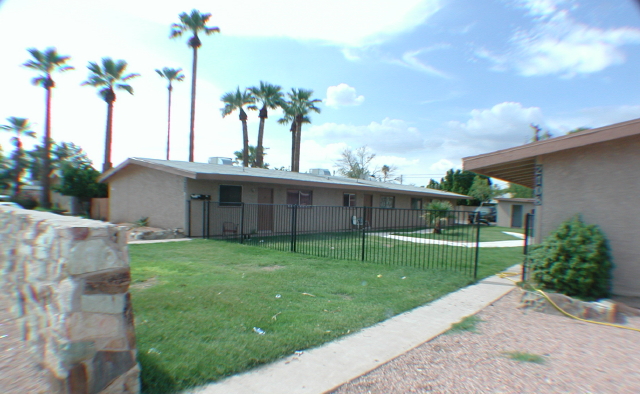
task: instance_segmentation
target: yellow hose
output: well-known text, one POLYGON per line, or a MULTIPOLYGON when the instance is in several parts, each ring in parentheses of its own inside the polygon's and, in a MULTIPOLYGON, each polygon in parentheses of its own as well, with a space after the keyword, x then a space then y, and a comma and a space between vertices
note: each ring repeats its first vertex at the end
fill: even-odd
MULTIPOLYGON (((543 291, 530 284, 526 284, 531 287, 538 292, 548 301, 559 311, 563 314, 571 318, 584 322, 607 326, 630 330, 640 332, 640 329, 635 328, 617 324, 602 322, 594 321, 581 318, 573 315, 567 312, 562 309, 543 291)), ((510 272, 505 272, 503 273, 499 273, 497 277, 510 280, 515 284, 519 283, 508 277, 513 276, 517 276, 521 274, 510 272)))

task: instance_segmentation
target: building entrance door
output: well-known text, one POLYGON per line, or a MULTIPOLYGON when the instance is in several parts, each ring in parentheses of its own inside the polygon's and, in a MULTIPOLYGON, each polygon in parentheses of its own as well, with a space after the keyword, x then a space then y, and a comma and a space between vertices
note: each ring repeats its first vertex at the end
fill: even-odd
POLYGON ((273 230, 274 215, 273 198, 273 189, 269 188, 258 188, 258 210, 258 226, 257 230, 260 232, 272 232, 273 230))

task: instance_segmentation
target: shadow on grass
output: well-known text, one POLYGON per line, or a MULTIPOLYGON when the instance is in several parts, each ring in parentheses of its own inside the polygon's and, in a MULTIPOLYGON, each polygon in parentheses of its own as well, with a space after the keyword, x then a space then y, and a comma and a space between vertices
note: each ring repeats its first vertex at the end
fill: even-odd
POLYGON ((178 386, 176 382, 170 374, 162 368, 159 365, 154 359, 153 355, 140 352, 138 355, 138 361, 141 366, 141 375, 142 393, 147 394, 170 394, 175 392, 178 390, 178 386))

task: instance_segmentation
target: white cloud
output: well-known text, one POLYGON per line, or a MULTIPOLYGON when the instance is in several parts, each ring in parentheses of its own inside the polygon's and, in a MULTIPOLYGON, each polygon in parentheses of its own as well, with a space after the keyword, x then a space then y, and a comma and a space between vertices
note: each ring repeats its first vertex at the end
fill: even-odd
POLYGON ((597 128, 634 119, 640 118, 640 105, 623 105, 621 106, 613 106, 585 108, 570 116, 560 116, 549 119, 548 123, 551 130, 557 136, 580 127, 597 128))
POLYGON ((451 76, 443 71, 439 70, 418 58, 420 54, 431 52, 435 50, 449 48, 450 46, 446 44, 441 44, 433 46, 406 52, 403 54, 401 59, 395 59, 388 61, 391 63, 400 65, 433 76, 443 78, 451 78, 451 76))
POLYGON ((549 75, 556 74, 567 77, 598 72, 611 66, 625 63, 625 53, 622 49, 623 46, 640 44, 640 29, 633 27, 622 27, 605 29, 581 23, 572 18, 568 10, 558 8, 564 1, 538 0, 526 0, 518 3, 534 17, 534 27, 529 30, 518 30, 511 39, 511 49, 503 54, 496 54, 483 48, 476 50, 476 56, 490 60, 500 70, 512 68, 525 76, 549 75))
MULTIPOLYGON (((389 37, 411 30, 425 21, 442 7, 441 0, 398 0, 391 2, 384 0, 327 0, 316 2, 293 0, 272 0, 268 2, 260 0, 245 0, 240 3, 234 2, 212 2, 208 0, 193 0, 186 2, 174 2, 162 1, 158 4, 147 1, 132 2, 125 0, 111 0, 110 6, 132 15, 159 23, 169 24, 176 21, 179 13, 187 12, 193 8, 212 14, 210 21, 211 25, 220 27, 222 34, 233 36, 258 37, 283 37, 301 40, 315 40, 337 45, 356 47, 380 42, 389 37)), ((74 9, 74 4, 84 4, 85 0, 56 1, 56 6, 62 9, 74 9)))
POLYGON ((353 125, 330 123, 312 126, 302 134, 302 139, 314 140, 321 144, 326 143, 335 143, 335 141, 341 141, 346 143, 347 145, 357 147, 365 145, 369 146, 374 152, 397 153, 403 153, 421 149, 424 144, 424 140, 417 128, 411 126, 405 121, 396 119, 384 118, 381 123, 373 122, 367 125, 353 125))
POLYGON ((454 163, 449 160, 445 159, 441 159, 436 162, 430 165, 429 169, 437 173, 444 173, 448 170, 455 167, 454 163))
POLYGON ((327 88, 327 97, 325 100, 325 104, 330 107, 337 108, 345 106, 357 106, 363 103, 365 98, 361 94, 359 97, 356 93, 356 89, 344 83, 342 83, 336 86, 331 86, 327 88))

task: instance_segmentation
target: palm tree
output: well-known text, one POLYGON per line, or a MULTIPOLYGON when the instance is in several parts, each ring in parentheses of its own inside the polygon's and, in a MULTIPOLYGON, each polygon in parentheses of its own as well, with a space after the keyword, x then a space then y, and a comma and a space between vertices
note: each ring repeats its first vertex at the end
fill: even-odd
POLYGON ((287 94, 289 100, 281 105, 285 113, 285 117, 279 120, 280 123, 285 123, 292 120, 292 165, 291 172, 299 172, 301 136, 301 128, 303 123, 310 123, 309 113, 312 112, 320 113, 320 109, 314 105, 322 100, 318 99, 310 99, 313 94, 313 90, 299 89, 292 88, 287 94), (293 130, 295 126, 295 132, 293 130))
MULTIPOLYGON (((256 166, 262 169, 264 161, 264 149, 263 145, 264 127, 265 121, 268 117, 268 109, 275 109, 281 106, 283 99, 283 94, 280 86, 260 81, 260 85, 257 87, 252 87, 248 89, 254 97, 254 100, 262 104, 259 114, 260 121, 259 126, 258 139, 256 149, 256 166)), ((257 106, 253 105, 248 107, 249 109, 258 110, 257 106)))
POLYGON ((127 62, 123 60, 114 61, 110 58, 102 58, 102 67, 94 62, 89 62, 88 68, 90 72, 88 79, 80 85, 88 85, 100 88, 99 94, 108 105, 105 144, 105 150, 103 166, 103 172, 112 168, 111 157, 112 128, 113 112, 113 105, 116 100, 115 89, 124 90, 133 96, 133 88, 127 82, 131 79, 139 76, 139 74, 132 73, 124 75, 127 67, 127 62))
POLYGON ((198 10, 192 9, 191 14, 183 13, 179 14, 180 23, 174 23, 171 28, 170 38, 180 37, 185 32, 190 32, 194 35, 188 40, 188 46, 193 49, 192 83, 191 102, 190 131, 190 140, 189 161, 194 162, 194 139, 195 109, 196 87, 197 65, 197 50, 202 45, 198 35, 199 32, 203 32, 207 35, 220 32, 219 27, 207 27, 206 25, 212 14, 201 14, 198 10))
POLYGON ((14 117, 10 117, 6 119, 8 120, 9 124, 5 125, 0 125, 0 129, 15 133, 15 136, 11 138, 11 142, 16 146, 13 156, 15 164, 12 172, 14 177, 14 185, 13 196, 17 197, 20 192, 20 187, 21 185, 20 180, 25 167, 24 158, 24 152, 22 148, 22 137, 26 137, 35 138, 36 134, 31 130, 31 125, 27 119, 14 117))
POLYGON ((167 144, 167 150, 166 159, 169 160, 170 154, 170 139, 171 117, 171 103, 173 86, 172 85, 173 81, 183 81, 185 76, 181 73, 182 69, 174 69, 165 67, 161 70, 157 69, 155 71, 163 78, 167 79, 168 83, 167 90, 168 88, 168 121, 167 144))
POLYGON ((253 96, 247 91, 241 92, 238 86, 237 92, 227 92, 221 97, 221 101, 226 105, 221 110, 223 118, 230 114, 235 110, 239 110, 239 119, 242 123, 243 133, 243 167, 249 167, 249 147, 247 123, 247 115, 243 108, 244 105, 253 104, 254 100, 253 96))
POLYGON ((31 80, 34 86, 41 86, 46 90, 45 107, 45 129, 43 138, 42 165, 40 205, 45 208, 51 208, 50 187, 51 159, 50 161, 51 149, 51 102, 52 88, 56 86, 51 76, 55 72, 63 72, 74 69, 74 68, 65 64, 70 58, 69 56, 60 56, 55 48, 46 48, 43 52, 31 47, 28 51, 33 58, 24 63, 23 66, 37 71, 39 75, 31 80))

